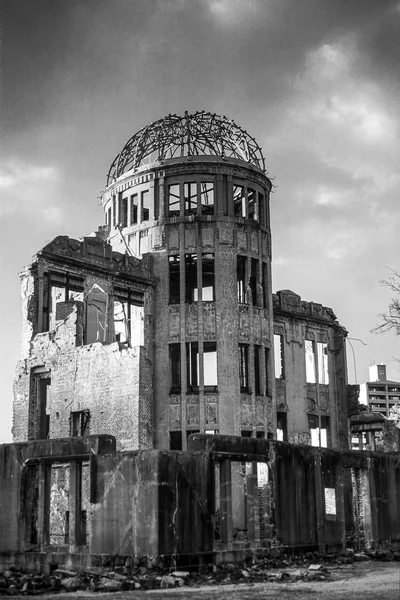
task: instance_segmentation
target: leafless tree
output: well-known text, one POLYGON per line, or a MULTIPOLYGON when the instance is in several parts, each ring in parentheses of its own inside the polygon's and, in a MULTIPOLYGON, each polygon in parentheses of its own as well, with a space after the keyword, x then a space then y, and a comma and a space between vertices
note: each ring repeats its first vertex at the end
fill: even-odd
POLYGON ((396 294, 390 301, 387 312, 383 313, 379 315, 382 322, 371 331, 377 333, 383 333, 394 330, 397 335, 400 335, 400 273, 392 269, 391 270, 392 275, 388 279, 380 281, 381 285, 386 287, 396 294))

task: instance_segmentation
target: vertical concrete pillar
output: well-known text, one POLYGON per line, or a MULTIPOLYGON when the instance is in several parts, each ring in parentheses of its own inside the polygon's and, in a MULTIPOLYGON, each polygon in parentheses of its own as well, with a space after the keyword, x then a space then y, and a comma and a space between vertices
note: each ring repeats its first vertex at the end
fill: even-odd
POLYGON ((115 221, 116 225, 118 225, 120 221, 120 193, 118 192, 116 192, 115 199, 115 221))
POLYGON ((325 495, 321 469, 321 457, 317 455, 314 462, 315 496, 316 520, 316 537, 320 552, 325 554, 325 495))
POLYGON ((389 463, 388 476, 388 489, 389 507, 389 511, 391 527, 391 539, 398 539, 400 531, 399 512, 400 507, 398 508, 397 498, 396 479, 396 474, 394 466, 392 462, 389 463))
POLYGON ((69 502, 69 543, 72 545, 81 545, 85 542, 82 539, 82 481, 82 463, 76 461, 70 462, 70 479, 69 502))
POLYGON ((38 277, 38 315, 37 330, 38 332, 42 332, 44 328, 43 317, 43 310, 44 288, 44 278, 42 273, 40 271, 40 273, 38 277))
POLYGON ((219 463, 220 465, 220 512, 221 542, 226 543, 231 543, 233 538, 232 533, 232 485, 231 462, 230 460, 224 460, 219 463))
POLYGON ((375 435, 374 431, 368 431, 367 436, 367 442, 371 451, 375 451, 376 449, 375 439, 375 435))
POLYGON ((340 538, 342 541, 342 550, 344 551, 346 544, 346 522, 345 499, 345 475, 344 471, 342 467, 336 464, 335 471, 335 479, 336 483, 335 487, 336 507, 336 522, 338 530, 340 530, 340 538))
MULTIPOLYGON (((369 536, 365 535, 366 541, 369 537, 372 547, 375 541, 379 539, 378 529, 377 510, 376 491, 375 478, 375 470, 373 462, 371 459, 368 459, 368 470, 366 474, 366 478, 368 483, 367 488, 369 491, 370 517, 370 532, 369 536)), ((366 497, 364 501, 368 501, 368 497, 366 497)))
MULTIPOLYGON (((180 332, 181 354, 181 419, 182 441, 182 450, 187 450, 187 402, 186 398, 187 392, 187 370, 186 366, 187 362, 186 351, 186 306, 185 302, 186 296, 186 285, 185 238, 185 232, 184 223, 179 223, 179 243, 180 265, 180 332)), ((180 192, 181 214, 183 214, 184 199, 183 194, 183 183, 180 183, 180 192)))
POLYGON ((167 195, 166 185, 165 181, 165 177, 160 177, 158 181, 158 218, 159 220, 163 220, 168 211, 166 210, 165 205, 165 199, 167 195))
POLYGON ((233 195, 233 180, 232 175, 227 175, 227 196, 228 212, 228 216, 234 216, 233 195))
POLYGON ((46 464, 43 460, 39 463, 38 508, 38 543, 40 547, 49 543, 49 531, 50 499, 50 486, 51 466, 46 464))
POLYGON ((251 471, 247 478, 247 523, 248 541, 254 541, 258 540, 260 536, 259 509, 258 487, 257 468, 257 463, 253 462, 251 466, 251 471))
POLYGON ((149 198, 150 202, 149 217, 150 220, 155 219, 155 212, 156 214, 155 205, 155 184, 154 180, 150 180, 149 183, 149 198))
POLYGON ((131 226, 132 214, 132 207, 131 196, 129 193, 127 196, 127 226, 129 227, 131 226))
POLYGON ((224 208, 223 185, 223 176, 219 174, 216 177, 216 188, 214 192, 214 212, 219 216, 224 216, 224 208))

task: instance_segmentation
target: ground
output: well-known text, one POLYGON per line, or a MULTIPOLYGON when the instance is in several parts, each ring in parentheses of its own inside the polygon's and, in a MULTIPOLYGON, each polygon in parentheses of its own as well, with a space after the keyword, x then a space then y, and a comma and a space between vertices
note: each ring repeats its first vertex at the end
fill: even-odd
MULTIPOLYGON (((283 600, 337 600, 345 598, 347 600, 400 600, 400 562, 375 562, 370 561, 343 565, 330 566, 323 580, 307 581, 271 582, 248 584, 203 585, 192 587, 184 586, 180 588, 143 591, 125 591, 110 593, 95 593, 91 591, 79 591, 67 593, 46 594, 46 600, 52 598, 59 600, 70 600, 95 598, 101 600, 198 600, 264 600, 269 598, 283 600)), ((26 598, 26 596, 16 596, 12 598, 26 598)), ((288 568, 287 573, 294 570, 288 568)))

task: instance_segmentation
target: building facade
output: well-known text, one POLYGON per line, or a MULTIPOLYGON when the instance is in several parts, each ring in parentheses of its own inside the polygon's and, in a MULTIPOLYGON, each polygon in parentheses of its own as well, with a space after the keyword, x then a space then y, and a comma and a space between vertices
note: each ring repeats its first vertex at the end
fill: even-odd
POLYGON ((386 370, 386 365, 382 364, 375 365, 370 365, 369 372, 369 381, 360 385, 360 399, 363 404, 367 404, 371 411, 380 413, 389 418, 391 408, 400 403, 400 382, 392 381, 387 379, 386 370))
POLYGON ((289 290, 282 290, 273 296, 275 365, 277 408, 277 438, 285 441, 322 447, 331 447, 343 449, 348 448, 348 395, 345 341, 347 332, 338 322, 332 309, 313 302, 305 302, 296 294, 289 290))
POLYGON ((173 114, 148 126, 130 138, 112 164, 102 199, 106 223, 95 235, 80 241, 60 236, 36 255, 33 263, 22 275, 23 305, 22 347, 15 385, 14 441, 108 433, 116 436, 119 450, 146 448, 186 450, 188 436, 195 432, 277 439, 322 446, 347 447, 345 332, 330 309, 303 301, 294 292, 282 291, 273 297, 271 278, 270 180, 266 174, 264 157, 255 139, 224 116, 201 112, 179 117, 173 114))

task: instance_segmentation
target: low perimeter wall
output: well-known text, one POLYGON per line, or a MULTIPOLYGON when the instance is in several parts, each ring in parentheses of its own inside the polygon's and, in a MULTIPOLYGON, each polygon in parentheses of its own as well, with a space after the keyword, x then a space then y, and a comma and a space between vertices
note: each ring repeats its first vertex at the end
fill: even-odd
POLYGON ((242 560, 252 553, 277 545, 299 551, 317 549, 321 552, 342 550, 346 544, 356 548, 400 548, 400 455, 350 451, 338 452, 257 439, 194 434, 189 438, 189 452, 155 451, 115 452, 115 439, 109 435, 0 445, 0 570, 12 566, 24 570, 49 571, 59 565, 74 569, 97 566, 131 564, 137 559, 189 567, 211 562, 242 560))

